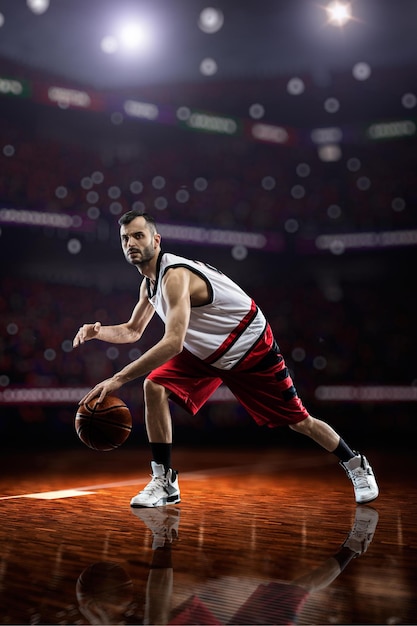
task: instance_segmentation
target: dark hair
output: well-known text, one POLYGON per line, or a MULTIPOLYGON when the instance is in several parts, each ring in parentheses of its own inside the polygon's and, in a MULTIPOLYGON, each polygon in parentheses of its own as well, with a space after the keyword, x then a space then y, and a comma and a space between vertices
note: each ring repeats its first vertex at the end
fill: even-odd
POLYGON ((138 217, 143 217, 151 230, 155 233, 157 232, 157 228, 155 220, 152 216, 145 212, 141 212, 136 210, 130 210, 121 216, 118 221, 119 225, 126 225, 128 224, 138 217))

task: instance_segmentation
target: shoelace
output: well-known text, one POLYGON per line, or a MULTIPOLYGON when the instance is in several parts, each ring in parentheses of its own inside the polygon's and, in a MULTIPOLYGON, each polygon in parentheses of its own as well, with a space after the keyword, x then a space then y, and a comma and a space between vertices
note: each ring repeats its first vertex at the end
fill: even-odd
POLYGON ((367 551, 366 550, 373 537, 374 532, 370 528, 371 520, 362 520, 354 524, 354 528, 353 528, 349 537, 360 542, 361 544, 361 552, 367 551))
POLYGON ((360 489, 369 488, 369 485, 366 470, 365 470, 361 467, 354 469, 350 472, 352 480, 356 487, 360 489))
POLYGON ((153 494, 157 489, 161 488, 165 488, 166 484, 166 479, 163 475, 158 477, 152 476, 152 480, 146 486, 142 491, 141 493, 145 492, 148 493, 153 494))

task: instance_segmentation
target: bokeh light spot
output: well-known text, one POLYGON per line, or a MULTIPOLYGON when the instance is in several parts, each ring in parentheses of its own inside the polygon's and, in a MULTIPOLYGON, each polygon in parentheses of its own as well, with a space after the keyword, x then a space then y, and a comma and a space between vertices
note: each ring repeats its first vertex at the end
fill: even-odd
POLYGON ((199 17, 198 24, 199 28, 204 32, 208 34, 212 34, 218 32, 222 28, 224 21, 224 16, 221 10, 211 7, 207 7, 202 10, 199 17))

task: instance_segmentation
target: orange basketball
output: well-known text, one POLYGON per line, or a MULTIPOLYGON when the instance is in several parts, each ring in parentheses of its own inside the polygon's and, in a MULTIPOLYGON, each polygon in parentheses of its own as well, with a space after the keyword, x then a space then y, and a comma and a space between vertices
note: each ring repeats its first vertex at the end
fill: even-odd
POLYGON ((108 451, 117 448, 123 444, 129 436, 132 429, 132 417, 129 409, 122 400, 114 396, 106 396, 100 404, 97 404, 97 397, 91 401, 78 407, 75 419, 75 429, 80 440, 91 449, 102 451, 108 451))

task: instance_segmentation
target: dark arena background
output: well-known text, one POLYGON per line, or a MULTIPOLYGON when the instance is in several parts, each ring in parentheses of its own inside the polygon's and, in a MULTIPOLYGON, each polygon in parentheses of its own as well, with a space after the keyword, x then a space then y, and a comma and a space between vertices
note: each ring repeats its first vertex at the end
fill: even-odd
POLYGON ((416 409, 417 125, 417 0, 359 0, 341 3, 309 0, 223 0, 210 4, 195 0, 0 0, 0 521, 0 624, 415 624, 417 567, 416 409), (311 414, 324 419, 373 463, 381 494, 370 506, 356 506, 350 484, 336 458, 290 430, 258 428, 223 386, 194 418, 173 405, 174 461, 181 475, 182 504, 132 513, 128 501, 148 480, 150 456, 144 427, 142 379, 119 390, 133 417, 133 432, 121 448, 107 453, 89 450, 76 436, 74 420, 79 399, 96 384, 142 354, 162 336, 163 324, 155 318, 138 344, 118 345, 92 341, 74 350, 71 342, 81 324, 98 320, 107 325, 127 321, 136 302, 141 276, 122 257, 117 220, 129 208, 150 212, 157 220, 164 250, 211 263, 234 279, 255 299, 268 318, 299 393, 311 414), (339 556, 349 546, 357 558, 348 563, 339 556))

